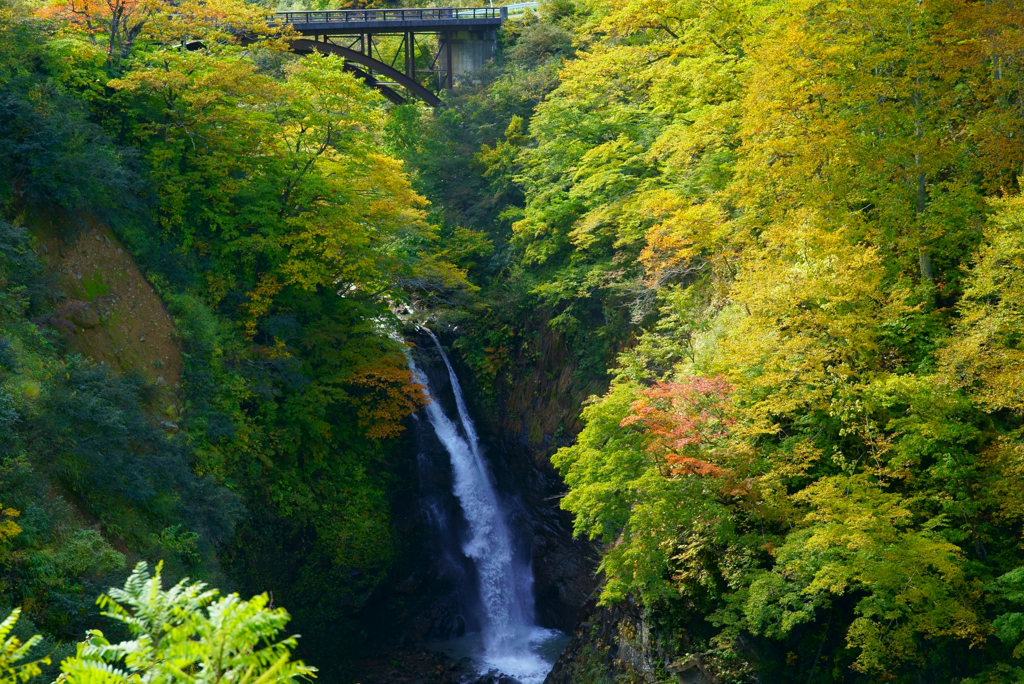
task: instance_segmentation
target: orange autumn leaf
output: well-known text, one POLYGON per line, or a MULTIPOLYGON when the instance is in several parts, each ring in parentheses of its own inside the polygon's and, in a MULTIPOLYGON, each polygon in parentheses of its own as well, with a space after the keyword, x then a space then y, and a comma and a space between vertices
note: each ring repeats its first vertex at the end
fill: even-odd
POLYGON ((365 428, 367 437, 371 439, 384 439, 398 436, 403 432, 402 420, 427 404, 422 384, 412 382, 412 373, 403 365, 401 357, 386 356, 379 359, 375 365, 361 369, 348 379, 347 384, 358 389, 359 397, 356 402, 356 410, 360 425, 365 428))
POLYGON ((710 378, 696 377, 683 382, 661 383, 640 392, 641 398, 632 403, 629 414, 621 421, 620 426, 642 425, 650 436, 648 451, 665 457, 670 474, 721 477, 727 474, 726 469, 708 460, 714 448, 728 437, 729 427, 736 422, 731 415, 729 397, 733 387, 721 377, 710 378))

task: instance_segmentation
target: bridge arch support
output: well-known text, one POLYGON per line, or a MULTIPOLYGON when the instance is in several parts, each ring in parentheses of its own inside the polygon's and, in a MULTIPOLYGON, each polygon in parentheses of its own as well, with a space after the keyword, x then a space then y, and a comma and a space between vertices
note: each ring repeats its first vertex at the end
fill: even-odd
POLYGON ((349 66, 349 70, 372 86, 376 88, 388 99, 397 104, 405 103, 405 98, 388 86, 379 82, 371 75, 370 70, 381 74, 407 89, 411 93, 433 107, 439 107, 442 103, 439 97, 413 78, 383 62, 360 52, 337 44, 307 39, 297 39, 290 42, 290 46, 293 51, 300 54, 308 54, 314 52, 338 55, 345 59, 347 65, 356 64, 366 67, 367 71, 349 66))
POLYGON ((347 68, 394 102, 404 102, 406 97, 415 98, 435 107, 442 105, 439 93, 454 86, 455 78, 479 69, 495 52, 497 33, 512 10, 536 3, 522 3, 516 6, 463 8, 448 7, 341 10, 288 11, 276 13, 276 22, 289 25, 302 36, 291 41, 292 50, 301 53, 316 52, 339 55, 345 59, 347 68), (434 85, 436 92, 424 85, 424 80, 434 85))

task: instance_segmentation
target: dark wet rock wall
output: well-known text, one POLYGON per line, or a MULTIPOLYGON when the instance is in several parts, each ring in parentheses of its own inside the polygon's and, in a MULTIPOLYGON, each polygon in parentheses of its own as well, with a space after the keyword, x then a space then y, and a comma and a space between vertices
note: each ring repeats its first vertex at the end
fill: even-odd
MULTIPOLYGON (((479 611, 474 566, 460 551, 467 526, 452 490, 452 474, 449 458, 424 415, 409 419, 407 444, 402 461, 394 465, 397 492, 393 502, 392 518, 400 541, 395 568, 363 612, 371 645, 381 646, 388 644, 407 646, 421 642, 443 640, 478 630, 479 611)), ((531 450, 517 439, 493 434, 493 422, 479 412, 471 398, 469 409, 476 424, 497 489, 508 514, 510 530, 522 552, 532 560, 537 621, 541 625, 571 633, 582 608, 595 587, 596 554, 590 544, 571 539, 571 518, 557 507, 564 486, 551 469, 538 467, 531 450)), ((431 389, 450 415, 455 414, 453 392, 442 361, 427 336, 411 336, 416 364, 428 377, 431 389)), ((461 380, 468 370, 455 366, 461 380)))

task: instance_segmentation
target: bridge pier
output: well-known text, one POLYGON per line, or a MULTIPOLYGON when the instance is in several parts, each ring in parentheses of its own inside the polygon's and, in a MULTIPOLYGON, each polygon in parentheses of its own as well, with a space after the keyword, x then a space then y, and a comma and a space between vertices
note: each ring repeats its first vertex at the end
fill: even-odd
POLYGON ((444 36, 445 70, 445 86, 448 91, 452 90, 454 86, 453 61, 453 34, 449 32, 444 36))
POLYGON ((479 71, 489 59, 493 58, 496 51, 497 41, 496 31, 458 31, 450 34, 452 52, 451 65, 451 71, 455 79, 479 71))

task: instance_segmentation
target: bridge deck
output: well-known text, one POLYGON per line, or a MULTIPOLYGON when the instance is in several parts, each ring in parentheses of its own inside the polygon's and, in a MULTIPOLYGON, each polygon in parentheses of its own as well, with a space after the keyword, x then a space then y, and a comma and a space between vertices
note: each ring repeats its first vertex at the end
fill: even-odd
POLYGON ((500 27, 507 16, 507 10, 502 7, 482 8, 416 8, 360 10, 302 11, 281 12, 276 14, 277 21, 290 24, 301 33, 329 32, 336 34, 350 33, 355 34, 388 31, 401 32, 479 30, 492 30, 500 27))

